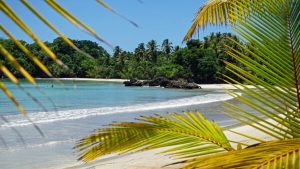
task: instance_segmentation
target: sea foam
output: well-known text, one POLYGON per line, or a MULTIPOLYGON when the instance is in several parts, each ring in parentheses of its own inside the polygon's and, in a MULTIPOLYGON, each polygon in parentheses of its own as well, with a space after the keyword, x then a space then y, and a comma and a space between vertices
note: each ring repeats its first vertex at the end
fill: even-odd
MULTIPOLYGON (((126 106, 104 107, 96 108, 80 109, 70 110, 66 110, 54 112, 42 112, 30 113, 29 116, 32 121, 36 123, 49 123, 58 121, 79 119, 84 118, 91 116, 107 115, 108 114, 124 113, 142 111, 148 111, 152 110, 161 109, 181 107, 187 106, 204 104, 216 102, 229 100, 233 98, 233 97, 225 93, 212 93, 214 94, 209 94, 184 98, 176 99, 160 102, 141 104, 137 104, 126 106)), ((30 125, 33 123, 31 123, 20 115, 9 115, 5 118, 9 119, 10 123, 2 124, 1 127, 12 127, 30 125)))

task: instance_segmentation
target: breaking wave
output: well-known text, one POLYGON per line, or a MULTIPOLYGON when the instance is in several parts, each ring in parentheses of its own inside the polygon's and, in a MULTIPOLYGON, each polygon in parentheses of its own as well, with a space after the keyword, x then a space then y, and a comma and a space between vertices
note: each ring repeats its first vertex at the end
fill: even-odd
MULTIPOLYGON (((59 111, 30 113, 29 115, 30 119, 36 123, 49 123, 58 121, 69 120, 84 118, 91 116, 95 116, 111 114, 131 112, 142 111, 147 111, 159 109, 173 108, 187 106, 203 104, 224 101, 229 100, 234 98, 228 94, 222 93, 214 93, 212 94, 208 94, 204 95, 178 99, 174 99, 161 102, 150 103, 142 104, 138 104, 126 106, 105 107, 95 108, 68 110, 59 111)), ((31 125, 31 123, 20 115, 9 115, 5 117, 9 119, 10 123, 4 124, 0 127, 13 127, 20 126, 31 125)))

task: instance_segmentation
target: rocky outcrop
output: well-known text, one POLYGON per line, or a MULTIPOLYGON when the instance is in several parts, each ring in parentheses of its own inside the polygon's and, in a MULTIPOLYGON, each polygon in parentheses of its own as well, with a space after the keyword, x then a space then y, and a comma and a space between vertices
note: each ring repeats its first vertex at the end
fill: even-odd
POLYGON ((170 80, 166 78, 158 78, 153 80, 147 81, 141 81, 136 79, 132 79, 124 82, 125 86, 139 86, 137 87, 146 86, 156 86, 168 88, 172 88, 189 89, 197 89, 201 88, 199 85, 193 82, 188 82, 185 80, 170 80))
POLYGON ((126 86, 130 86, 141 87, 143 86, 143 82, 139 80, 135 79, 131 79, 128 81, 126 81, 122 83, 126 86))
POLYGON ((148 85, 151 86, 158 86, 165 87, 172 81, 166 78, 156 78, 156 79, 149 81, 148 80, 148 85))
POLYGON ((173 88, 188 89, 197 89, 201 88, 198 84, 194 83, 190 83, 183 81, 179 81, 173 80, 165 86, 163 87, 169 88, 173 88))

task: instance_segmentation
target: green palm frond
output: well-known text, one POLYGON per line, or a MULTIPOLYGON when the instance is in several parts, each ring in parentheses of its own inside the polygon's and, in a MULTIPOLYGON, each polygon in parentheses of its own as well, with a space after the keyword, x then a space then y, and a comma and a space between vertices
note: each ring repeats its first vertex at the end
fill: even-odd
MULTIPOLYGON (((246 21, 241 20, 232 28, 244 39, 244 43, 251 43, 248 48, 240 44, 232 40, 232 41, 241 47, 244 53, 231 48, 228 52, 231 56, 244 65, 246 69, 241 68, 229 63, 227 69, 243 80, 248 84, 255 86, 255 89, 249 88, 245 85, 231 78, 225 77, 229 83, 234 83, 237 89, 245 95, 236 97, 238 100, 252 110, 242 108, 228 103, 227 111, 229 116, 258 129, 277 139, 300 138, 300 110, 299 106, 300 100, 299 82, 300 78, 300 74, 299 70, 300 64, 300 46, 299 42, 300 36, 300 15, 299 17, 300 1, 286 1, 281 3, 270 1, 265 7, 266 9, 270 8, 270 10, 263 10, 258 9, 255 13, 250 14, 246 21), (251 111, 258 112, 253 114, 251 111), (245 53, 251 54, 247 56, 245 53)), ((242 2, 236 2, 238 5, 243 6, 242 2)), ((236 95, 234 92, 230 94, 236 95)))
POLYGON ((255 8, 259 8, 260 10, 264 9, 264 6, 268 4, 270 2, 276 2, 280 3, 284 1, 285 0, 242 0, 244 1, 236 0, 208 0, 205 4, 201 6, 195 16, 192 24, 186 34, 183 40, 184 41, 186 41, 192 38, 193 34, 195 34, 196 30, 201 28, 204 29, 209 25, 225 25, 229 24, 233 25, 241 19, 244 20, 253 12, 255 12, 255 8))
POLYGON ((234 151, 216 154, 187 161, 188 165, 182 168, 190 168, 197 169, 195 168, 204 169, 214 169, 218 168, 227 169, 237 168, 242 169, 250 169, 279 168, 293 169, 300 168, 300 139, 292 139, 290 140, 280 141, 276 141, 263 143, 259 145, 241 150, 234 151))
POLYGON ((182 115, 169 113, 167 117, 159 115, 141 117, 138 122, 123 122, 110 124, 110 127, 98 129, 95 133, 84 138, 77 143, 75 148, 81 153, 80 159, 86 161, 90 161, 100 156, 113 153, 119 153, 134 152, 144 150, 166 147, 169 148, 161 153, 163 153, 179 157, 180 158, 188 158, 220 152, 233 150, 228 140, 217 123, 208 121, 200 113, 186 112, 182 115))
POLYGON ((204 29, 208 24, 224 24, 228 23, 229 18, 228 17, 229 0, 209 0, 202 6, 201 6, 196 15, 193 22, 185 36, 183 40, 185 41, 190 39, 197 29, 201 28, 200 27, 204 29))

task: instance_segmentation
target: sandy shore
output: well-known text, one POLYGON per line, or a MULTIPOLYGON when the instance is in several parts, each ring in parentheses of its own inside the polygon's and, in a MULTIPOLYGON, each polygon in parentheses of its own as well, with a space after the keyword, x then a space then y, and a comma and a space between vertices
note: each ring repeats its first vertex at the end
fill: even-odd
MULTIPOLYGON (((110 79, 92 78, 35 78, 38 80, 52 80, 69 81, 85 81, 102 82, 107 82, 124 83, 122 82, 129 80, 127 79, 110 79)), ((202 89, 227 89, 231 90, 236 89, 235 87, 230 84, 199 84, 199 87, 200 85, 202 89)), ((251 88, 255 88, 253 86, 249 85, 247 85, 247 87, 251 88)))
MULTIPOLYGON (((119 155, 112 155, 104 157, 89 163, 66 168, 64 169, 142 169, 155 169, 159 168, 168 169, 175 169, 180 168, 181 164, 166 166, 177 161, 175 159, 158 153, 164 149, 157 149, 153 150, 130 154, 118 156, 119 155)), ((255 136, 265 141, 272 140, 269 136, 249 126, 240 126, 231 129, 231 130, 243 133, 255 133, 255 136)), ((226 136, 231 140, 242 142, 249 145, 257 143, 246 138, 233 133, 229 131, 225 131, 226 136)), ((236 147, 236 144, 232 144, 233 147, 236 147)))

